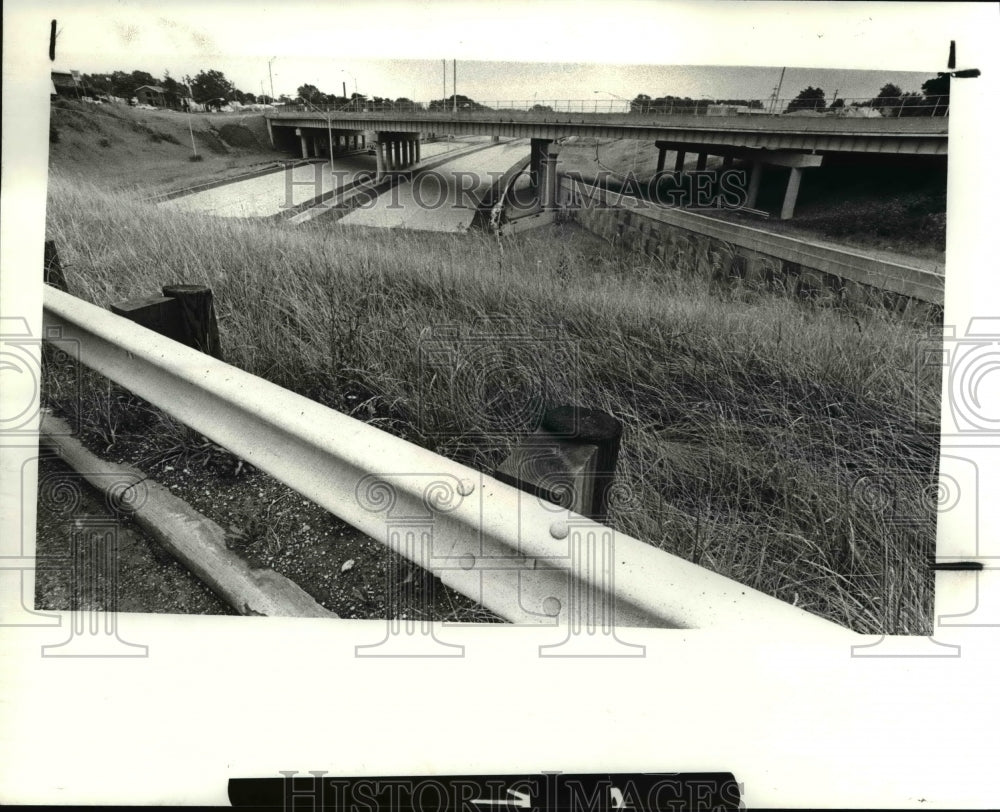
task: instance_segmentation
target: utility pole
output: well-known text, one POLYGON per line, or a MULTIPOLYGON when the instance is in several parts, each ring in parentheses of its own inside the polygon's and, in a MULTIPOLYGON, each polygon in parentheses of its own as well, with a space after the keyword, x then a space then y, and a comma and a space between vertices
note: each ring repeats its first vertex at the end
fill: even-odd
POLYGON ((443 92, 442 99, 442 111, 444 111, 444 106, 446 103, 447 94, 446 87, 446 59, 442 59, 442 88, 443 92))
POLYGON ((347 101, 346 88, 346 81, 342 81, 342 89, 343 97, 345 100, 345 105, 347 101))
POLYGON ((453 113, 457 113, 457 60, 453 60, 453 113))
POLYGON ((271 94, 271 98, 272 104, 275 100, 273 81, 273 76, 271 68, 272 63, 276 60, 276 57, 272 57, 268 62, 271 94))

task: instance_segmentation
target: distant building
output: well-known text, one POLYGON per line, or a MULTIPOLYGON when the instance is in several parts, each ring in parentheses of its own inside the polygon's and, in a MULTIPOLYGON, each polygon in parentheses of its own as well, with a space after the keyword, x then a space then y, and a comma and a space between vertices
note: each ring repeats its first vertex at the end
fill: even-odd
POLYGON ((174 93, 159 86, 142 86, 135 89, 135 96, 139 104, 175 109, 188 109, 189 101, 184 89, 174 93))
POLYGON ((75 98, 83 91, 71 72, 51 71, 51 77, 52 87, 50 91, 52 95, 72 97, 75 98))
POLYGON ((156 107, 163 107, 167 106, 166 99, 166 92, 164 88, 157 86, 142 86, 135 89, 135 96, 139 104, 144 104, 156 107))

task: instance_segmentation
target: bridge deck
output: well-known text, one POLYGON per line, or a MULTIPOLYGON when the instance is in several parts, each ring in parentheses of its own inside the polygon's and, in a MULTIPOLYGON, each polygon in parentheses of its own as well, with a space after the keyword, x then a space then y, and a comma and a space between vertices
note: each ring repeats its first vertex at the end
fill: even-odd
POLYGON ((694 145, 754 148, 902 154, 947 155, 948 117, 860 118, 794 115, 640 115, 605 113, 542 113, 512 110, 467 111, 448 113, 414 110, 402 112, 373 112, 288 110, 266 114, 271 126, 313 128, 332 124, 335 129, 398 132, 432 131, 442 134, 494 135, 548 139, 575 136, 688 142, 694 145))

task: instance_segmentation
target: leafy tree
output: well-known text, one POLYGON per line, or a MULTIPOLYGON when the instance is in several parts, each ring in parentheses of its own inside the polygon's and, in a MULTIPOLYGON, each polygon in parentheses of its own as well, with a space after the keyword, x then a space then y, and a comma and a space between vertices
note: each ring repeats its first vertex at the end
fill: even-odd
POLYGON ((222 72, 216 70, 200 71, 189 84, 195 101, 203 103, 213 100, 220 99, 227 101, 233 99, 237 91, 233 84, 227 79, 222 72))
POLYGON ((459 94, 456 96, 451 96, 445 99, 440 99, 432 100, 429 104, 429 110, 440 110, 451 111, 455 106, 459 110, 484 110, 489 108, 464 95, 459 94))
POLYGON ((844 100, 841 98, 839 98, 834 100, 831 104, 829 108, 831 110, 838 110, 844 108, 845 104, 844 100))
POLYGON ((809 86, 800 92, 797 97, 790 102, 785 112, 792 112, 798 110, 813 110, 817 111, 826 109, 825 92, 820 88, 816 88, 809 86))
POLYGON ((320 104, 325 102, 325 95, 315 86, 311 84, 305 84, 297 88, 297 97, 313 104, 320 104))
POLYGON ((927 115, 943 115, 947 113, 950 100, 950 75, 945 73, 939 73, 936 78, 929 79, 921 85, 921 90, 928 104, 927 115))
POLYGON ((534 104, 531 108, 531 112, 555 112, 551 106, 542 104, 534 104))
POLYGON ((880 90, 878 94, 872 101, 872 106, 879 109, 894 109, 900 107, 900 102, 903 92, 899 87, 891 83, 886 83, 880 90))
POLYGON ((651 97, 645 94, 638 94, 632 101, 630 104, 630 111, 634 113, 641 113, 646 111, 651 101, 651 97))

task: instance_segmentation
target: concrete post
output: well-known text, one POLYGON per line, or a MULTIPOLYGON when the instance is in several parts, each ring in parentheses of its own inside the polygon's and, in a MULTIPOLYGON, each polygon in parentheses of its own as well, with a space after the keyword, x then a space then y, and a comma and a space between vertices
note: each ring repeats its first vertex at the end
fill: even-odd
POLYGON ((705 170, 707 162, 707 153, 703 152, 699 152, 696 165, 696 170, 700 171, 705 170))
POLYGON ((678 173, 683 171, 686 154, 684 151, 678 151, 676 157, 674 171, 678 173))
POLYGON ((421 143, 419 137, 414 141, 415 155, 415 162, 418 163, 421 161, 420 145, 421 143))
POLYGON ((801 180, 802 173, 802 169, 798 167, 791 167, 789 178, 784 199, 781 210, 780 219, 784 220, 792 218, 801 180))
POLYGON ((399 137, 393 139, 392 144, 392 168, 397 170, 401 165, 401 143, 399 137))
POLYGON ((376 181, 381 180, 385 173, 384 144, 379 137, 375 143, 376 163, 377 167, 376 176, 376 181))
POLYGON ((763 170, 763 163, 759 161, 754 161, 753 164, 748 187, 747 206, 751 208, 756 207, 757 198, 763 170))
POLYGON ((307 139, 305 135, 301 133, 300 138, 302 159, 308 159, 309 155, 307 139))

